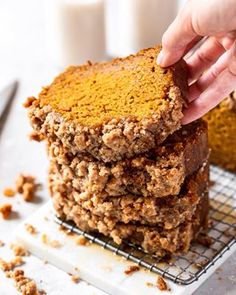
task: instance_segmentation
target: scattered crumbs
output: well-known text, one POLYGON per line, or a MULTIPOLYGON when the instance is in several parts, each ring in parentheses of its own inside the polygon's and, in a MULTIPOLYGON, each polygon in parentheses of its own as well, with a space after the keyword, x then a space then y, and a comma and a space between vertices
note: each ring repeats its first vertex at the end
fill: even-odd
POLYGON ((71 275, 71 280, 75 283, 77 284, 80 280, 80 277, 77 275, 71 275))
POLYGON ((43 233, 41 237, 42 242, 47 245, 54 248, 58 248, 62 247, 62 245, 59 241, 55 240, 50 240, 48 236, 47 235, 43 233))
POLYGON ((46 216, 44 216, 44 220, 47 221, 49 221, 49 218, 46 216))
POLYGON ((43 264, 46 264, 44 265, 48 264, 48 261, 47 260, 43 260, 43 264))
POLYGON ((157 279, 157 286, 159 290, 164 291, 168 291, 166 290, 170 291, 170 287, 169 289, 166 282, 163 278, 164 277, 158 276, 157 279))
POLYGON ((31 106, 36 99, 35 97, 31 96, 30 98, 29 96, 23 104, 24 107, 27 108, 31 106))
POLYGON ((140 269, 141 268, 137 265, 132 265, 128 267, 124 272, 126 275, 130 275, 134 273, 135 272, 139 271, 140 269))
POLYGON ((13 251, 16 256, 29 256, 29 251, 24 248, 23 246, 15 244, 12 243, 10 246, 10 247, 13 251))
POLYGON ((5 244, 1 239, 0 242, 0 247, 3 247, 5 244))
POLYGON ((16 182, 16 191, 21 194, 22 194, 25 201, 29 202, 33 200, 35 196, 35 194, 37 190, 38 184, 36 184, 34 176, 21 174, 17 177, 16 182))
POLYGON ((15 196, 15 191, 11 188, 5 188, 3 191, 3 195, 6 197, 11 197, 15 196))
POLYGON ((23 257, 17 256, 16 257, 12 259, 12 260, 8 262, 0 258, 0 268, 5 272, 13 270, 14 268, 22 265, 25 263, 23 259, 21 258, 23 257))
POLYGON ((46 294, 46 292, 42 290, 38 291, 37 286, 34 280, 29 278, 25 276, 24 271, 20 269, 15 269, 17 270, 12 271, 10 275, 10 279, 11 278, 14 280, 16 289, 20 292, 22 292, 22 295, 33 295, 46 294))
POLYGON ((75 236, 75 233, 72 231, 66 228, 65 226, 61 225, 59 226, 59 230, 66 234, 68 236, 75 236))
POLYGON ((29 139, 35 141, 40 142, 44 140, 44 136, 41 134, 35 131, 32 131, 29 135, 29 139))
POLYGON ((76 243, 77 245, 86 246, 90 244, 88 239, 87 239, 83 236, 81 235, 76 238, 76 243))
POLYGON ((26 231, 33 235, 36 235, 37 234, 37 230, 36 229, 33 225, 27 223, 23 226, 25 226, 26 231))
POLYGON ((200 233, 197 238, 197 242, 206 247, 210 247, 212 245, 213 241, 211 237, 204 233, 200 233))
POLYGON ((80 271, 78 267, 75 267, 74 270, 76 271, 80 271))
POLYGON ((0 205, 0 212, 2 215, 3 219, 9 219, 10 215, 12 211, 12 205, 7 203, 5 204, 0 205))
POLYGON ((155 287, 155 285, 154 284, 150 282, 146 282, 146 285, 149 287, 155 287))

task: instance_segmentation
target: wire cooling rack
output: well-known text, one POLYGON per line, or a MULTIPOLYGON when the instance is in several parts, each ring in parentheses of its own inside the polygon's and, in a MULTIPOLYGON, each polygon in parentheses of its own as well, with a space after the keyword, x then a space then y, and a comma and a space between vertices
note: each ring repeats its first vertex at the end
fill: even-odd
POLYGON ((106 249, 108 249, 116 254, 126 258, 149 270, 169 279, 178 284, 187 285, 196 281, 219 259, 236 243, 236 175, 221 169, 215 166, 211 166, 210 173, 211 173, 210 198, 210 206, 211 204, 210 215, 211 224, 208 234, 212 241, 211 245, 206 247, 201 244, 194 243, 187 254, 182 256, 177 256, 168 262, 162 262, 156 257, 146 253, 139 247, 129 243, 118 246, 110 239, 100 234, 90 234, 83 231, 78 228, 72 223, 66 222, 55 216, 55 221, 70 231, 84 236, 92 242, 96 243, 106 249))

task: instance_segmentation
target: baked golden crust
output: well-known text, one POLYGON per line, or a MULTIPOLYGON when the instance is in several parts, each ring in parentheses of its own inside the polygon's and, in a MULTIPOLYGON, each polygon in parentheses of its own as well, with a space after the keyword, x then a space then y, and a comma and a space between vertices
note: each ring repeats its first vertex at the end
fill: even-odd
POLYGON ((148 151, 165 140, 168 135, 180 128, 180 122, 183 115, 182 111, 187 88, 186 67, 183 61, 167 69, 160 68, 156 63, 156 56, 161 48, 157 47, 144 50, 125 59, 116 59, 111 62, 79 67, 72 67, 55 79, 53 83, 42 91, 38 99, 26 104, 29 109, 29 118, 35 131, 47 138, 56 138, 73 153, 80 152, 88 152, 98 159, 106 162, 115 161, 148 151), (90 81, 96 81, 95 85, 90 81))
POLYGON ((204 119, 208 122, 209 130, 209 143, 211 150, 211 162, 231 171, 236 172, 236 92, 234 92, 216 107, 204 116, 204 119))

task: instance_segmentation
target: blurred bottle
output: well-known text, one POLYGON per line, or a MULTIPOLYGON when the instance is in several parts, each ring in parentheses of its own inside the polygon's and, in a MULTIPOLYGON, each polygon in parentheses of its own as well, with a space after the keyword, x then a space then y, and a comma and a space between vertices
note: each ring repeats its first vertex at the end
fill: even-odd
POLYGON ((172 22, 176 15, 178 10, 178 0, 106 0, 106 43, 107 53, 111 56, 125 56, 134 53, 143 48, 152 46, 161 42, 162 35, 170 23, 172 22))
POLYGON ((57 66, 62 67, 84 63, 88 60, 95 61, 100 61, 105 59, 105 32, 104 15, 105 9, 104 4, 104 0, 45 0, 46 32, 48 36, 48 43, 51 56, 57 66))

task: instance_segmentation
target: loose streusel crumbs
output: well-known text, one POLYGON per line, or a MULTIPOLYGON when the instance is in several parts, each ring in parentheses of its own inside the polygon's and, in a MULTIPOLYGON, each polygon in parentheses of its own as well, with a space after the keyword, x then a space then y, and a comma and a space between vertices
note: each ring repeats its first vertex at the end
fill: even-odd
POLYGON ((62 247, 62 245, 59 241, 55 240, 50 240, 48 236, 46 234, 42 234, 41 239, 43 243, 49 246, 54 248, 58 248, 62 247))
POLYGON ((164 291, 169 290, 169 289, 166 282, 163 278, 164 277, 158 276, 157 279, 157 286, 159 290, 164 291))
POLYGON ((13 270, 16 267, 23 265, 25 263, 23 259, 21 258, 23 257, 17 256, 16 257, 12 259, 12 260, 8 262, 0 258, 0 268, 5 272, 13 270))
POLYGON ((136 265, 132 265, 128 267, 124 272, 126 275, 130 275, 134 273, 135 272, 139 271, 140 269, 140 267, 136 265))
POLYGON ((9 219, 10 215, 12 211, 12 205, 7 203, 6 204, 2 204, 0 207, 0 212, 2 215, 3 219, 9 219))
POLYGON ((25 248, 20 245, 14 244, 12 243, 10 246, 10 247, 13 251, 16 256, 29 256, 29 251, 25 249, 25 248))
POLYGON ((11 188, 7 187, 9 188, 5 188, 3 191, 3 195, 6 197, 11 197, 15 196, 15 191, 11 188))
POLYGON ((16 182, 16 189, 18 193, 22 194, 25 201, 29 202, 33 200, 35 196, 35 194, 37 190, 38 185, 35 182, 35 177, 28 175, 21 174, 17 177, 16 182))
POLYGON ((26 225, 25 223, 25 227, 26 231, 33 235, 36 235, 37 233, 37 232, 36 228, 32 225, 27 223, 26 225))
POLYGON ((83 236, 82 235, 76 238, 76 243, 77 245, 86 246, 90 244, 88 239, 87 239, 83 236))

